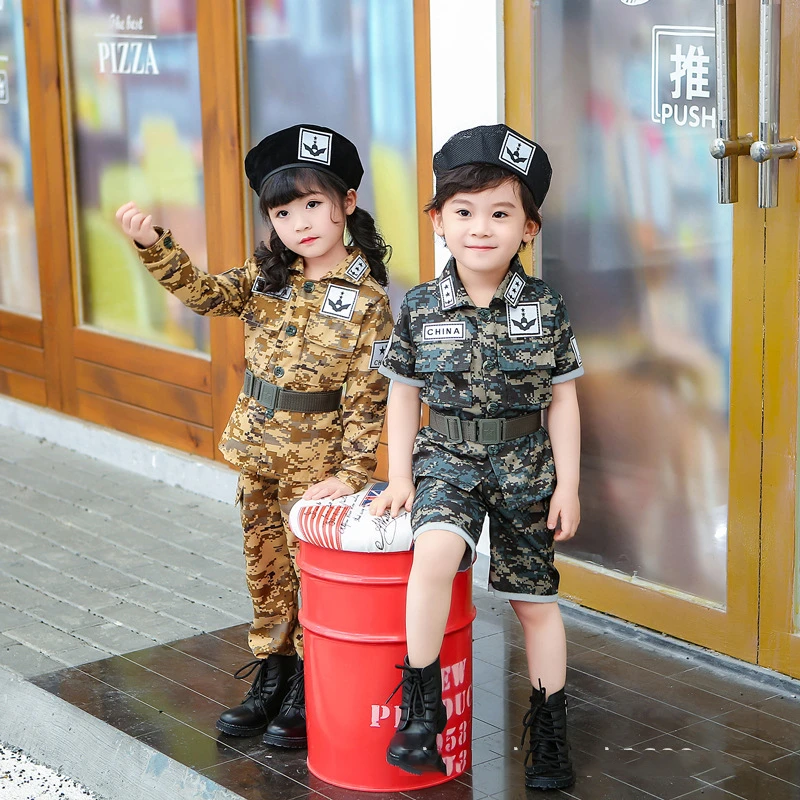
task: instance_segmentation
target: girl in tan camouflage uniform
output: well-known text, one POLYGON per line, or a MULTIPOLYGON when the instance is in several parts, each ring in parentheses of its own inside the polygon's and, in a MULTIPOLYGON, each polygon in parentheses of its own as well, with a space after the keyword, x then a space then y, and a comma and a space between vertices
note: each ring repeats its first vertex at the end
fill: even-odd
POLYGON ((135 241, 141 259, 156 280, 200 315, 239 316, 246 324, 246 380, 219 446, 225 458, 240 470, 237 500, 241 507, 247 580, 255 613, 248 640, 255 659, 237 672, 237 677, 255 676, 243 703, 222 713, 216 727, 234 737, 263 734, 266 744, 296 748, 306 746, 302 630, 298 623, 298 576, 295 564, 297 542, 288 528, 288 507, 299 498, 335 498, 362 489, 376 466, 376 451, 384 417, 388 380, 376 371, 392 331, 384 262, 390 252, 369 214, 356 206, 356 191, 364 172, 355 146, 342 135, 321 126, 298 125, 268 136, 248 153, 244 167, 251 186, 258 195, 269 238, 242 267, 212 276, 197 269, 168 231, 153 226, 151 217, 129 202, 116 213, 124 232, 135 241), (345 226, 354 246, 344 245, 345 226))

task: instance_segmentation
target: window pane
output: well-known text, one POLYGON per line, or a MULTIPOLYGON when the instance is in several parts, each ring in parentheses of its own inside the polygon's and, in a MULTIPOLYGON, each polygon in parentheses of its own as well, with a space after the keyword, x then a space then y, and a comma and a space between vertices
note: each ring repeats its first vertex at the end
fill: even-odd
POLYGON ((14 311, 41 315, 36 246, 29 127, 29 118, 21 0, 6 0, 0 3, 0 306, 14 311))
POLYGON ((208 321, 189 311, 150 277, 114 218, 114 211, 130 199, 153 216, 155 224, 170 228, 199 268, 207 268, 203 186, 203 158, 195 0, 172 0, 155 3, 145 0, 68 0, 68 37, 82 312, 82 322, 124 336, 187 349, 208 351, 208 321))
POLYGON ((729 384, 731 312, 732 208, 717 204, 715 163, 707 149, 715 133, 714 3, 691 0, 665 0, 633 6, 602 0, 551 0, 540 4, 537 55, 537 137, 552 155, 554 183, 543 209, 543 277, 565 295, 585 361, 586 375, 578 383, 583 423, 582 524, 578 536, 563 549, 570 555, 724 604, 726 595, 729 384))
MULTIPOLYGON (((372 213, 394 252, 388 266, 392 281, 390 292, 395 309, 404 292, 419 281, 418 250, 418 221, 421 210, 417 208, 413 31, 413 3, 402 0, 247 0, 248 63, 251 143, 255 143, 269 133, 299 123, 324 125, 343 133, 357 145, 365 170, 357 204, 372 213)), ((256 242, 263 238, 264 227, 254 211, 256 242)))

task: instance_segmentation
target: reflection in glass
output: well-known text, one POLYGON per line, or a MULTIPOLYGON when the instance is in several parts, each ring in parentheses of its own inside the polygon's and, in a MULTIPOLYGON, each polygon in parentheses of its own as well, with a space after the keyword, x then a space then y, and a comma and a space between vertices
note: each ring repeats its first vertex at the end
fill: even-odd
POLYGON ((21 0, 7 0, 0 4, 0 306, 10 310, 40 316, 41 312, 36 248, 26 71, 21 0))
POLYGON ((67 17, 82 310, 82 321, 110 332, 171 346, 208 351, 208 321, 192 313, 148 276, 113 216, 116 209, 130 199, 151 214, 156 225, 170 228, 197 266, 206 270, 206 240, 203 187, 203 158, 195 0, 173 0, 167 4, 142 0, 69 0, 67 17))
POLYGON ((715 137, 713 3, 676 0, 634 6, 589 0, 550 0, 540 5, 537 47, 537 137, 547 149, 554 166, 554 184, 543 210, 543 277, 565 295, 584 358, 587 373, 578 383, 583 424, 582 523, 578 536, 563 549, 564 553, 724 604, 726 593, 729 374, 731 311, 732 207, 717 205, 715 165, 707 145, 715 137))
MULTIPOLYGON (((413 31, 413 3, 402 0, 247 0, 248 61, 251 144, 273 131, 299 123, 315 123, 336 129, 352 140, 358 148, 365 170, 357 204, 372 213, 394 253, 389 264, 392 305, 397 308, 403 293, 418 282, 418 218, 421 210, 417 208, 413 31)), ((254 215, 256 242, 263 238, 263 225, 258 217, 256 201, 254 215)))

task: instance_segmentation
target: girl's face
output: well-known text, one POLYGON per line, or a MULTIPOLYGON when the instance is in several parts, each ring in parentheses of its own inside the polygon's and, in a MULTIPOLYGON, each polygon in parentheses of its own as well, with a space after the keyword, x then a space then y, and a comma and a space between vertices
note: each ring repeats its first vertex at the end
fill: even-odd
POLYGON ((471 271, 485 273, 506 270, 522 243, 529 243, 538 231, 537 224, 526 217, 514 180, 508 180, 495 187, 476 192, 459 192, 445 202, 441 211, 433 209, 429 212, 435 232, 444 238, 459 267, 471 271))
POLYGON ((356 191, 349 190, 341 206, 321 191, 314 191, 302 197, 293 200, 286 204, 269 209, 269 218, 278 236, 286 247, 306 259, 321 258, 339 246, 344 250, 343 238, 346 216, 352 213, 356 204, 356 191))

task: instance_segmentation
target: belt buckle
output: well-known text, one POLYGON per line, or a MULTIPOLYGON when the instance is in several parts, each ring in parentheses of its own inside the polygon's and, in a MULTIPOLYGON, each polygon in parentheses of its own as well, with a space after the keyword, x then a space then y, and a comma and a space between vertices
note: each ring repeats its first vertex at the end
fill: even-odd
POLYGON ((501 419, 478 419, 478 439, 481 444, 498 444, 503 441, 504 427, 505 420, 501 419))
POLYGON ((243 393, 249 396, 252 396, 253 388, 253 381, 254 377, 253 373, 249 370, 245 370, 243 389, 243 393))
POLYGON ((276 385, 270 383, 262 380, 259 384, 259 393, 258 402, 263 406, 269 410, 273 410, 276 408, 279 389, 276 385))
POLYGON ((450 441, 455 443, 459 443, 463 442, 462 420, 458 417, 448 416, 445 418, 447 431, 447 436, 450 441))

